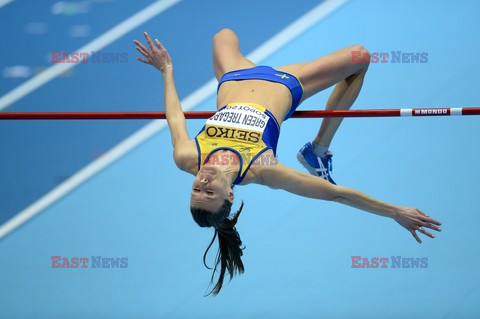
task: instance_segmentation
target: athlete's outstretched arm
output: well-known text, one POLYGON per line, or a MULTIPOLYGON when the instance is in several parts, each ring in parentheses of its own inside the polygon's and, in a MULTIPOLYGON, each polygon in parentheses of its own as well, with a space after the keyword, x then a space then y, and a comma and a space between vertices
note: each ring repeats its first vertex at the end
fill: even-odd
POLYGON ((417 230, 422 233, 432 238, 435 236, 421 227, 426 227, 437 231, 441 231, 440 227, 441 223, 415 208, 403 207, 380 201, 358 191, 345 187, 332 184, 324 179, 295 170, 278 163, 277 165, 266 166, 261 170, 260 177, 260 184, 268 186, 274 189, 282 189, 295 194, 306 197, 339 202, 359 209, 379 215, 392 218, 409 231, 420 244, 421 240, 416 233, 417 230))
POLYGON ((164 84, 165 113, 171 135, 172 143, 174 147, 174 158, 177 165, 182 168, 184 161, 185 154, 184 150, 188 148, 188 144, 190 143, 184 115, 177 93, 174 81, 173 72, 173 64, 168 52, 162 44, 157 39, 155 45, 147 33, 144 33, 149 49, 140 42, 134 39, 134 43, 138 46, 136 48, 145 58, 136 58, 141 62, 152 65, 160 71, 162 75, 164 84))

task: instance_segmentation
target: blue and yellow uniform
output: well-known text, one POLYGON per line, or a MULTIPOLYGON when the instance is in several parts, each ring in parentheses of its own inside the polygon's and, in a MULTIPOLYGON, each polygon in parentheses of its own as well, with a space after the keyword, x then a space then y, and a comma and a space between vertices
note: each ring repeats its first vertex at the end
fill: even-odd
MULTIPOLYGON (((272 113, 260 105, 252 103, 231 103, 219 109, 214 116, 208 119, 205 125, 195 138, 198 154, 198 170, 210 159, 213 153, 219 150, 229 150, 237 154, 240 160, 240 167, 238 175, 234 182, 235 185, 241 183, 251 165, 276 163, 276 151, 280 130, 278 122, 272 113), (275 157, 261 156, 267 149, 272 149, 275 157)), ((292 105, 289 112, 285 117, 285 121, 292 115, 300 101, 303 93, 303 89, 298 79, 293 75, 264 66, 259 66, 253 68, 228 72, 220 79, 218 87, 224 82, 234 80, 238 81, 258 79, 280 83, 286 85, 292 93, 292 105)), ((226 164, 229 158, 213 158, 214 164, 226 164)))

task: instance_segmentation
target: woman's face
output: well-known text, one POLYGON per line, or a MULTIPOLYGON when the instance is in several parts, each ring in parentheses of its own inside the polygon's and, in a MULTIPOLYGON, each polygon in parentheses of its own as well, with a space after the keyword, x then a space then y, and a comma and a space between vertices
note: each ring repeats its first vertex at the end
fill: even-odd
POLYGON ((233 191, 228 184, 225 174, 219 168, 214 165, 210 165, 206 164, 200 169, 195 178, 192 186, 191 197, 191 201, 190 205, 197 208, 201 208, 215 213, 222 205, 226 199, 233 201, 233 191))

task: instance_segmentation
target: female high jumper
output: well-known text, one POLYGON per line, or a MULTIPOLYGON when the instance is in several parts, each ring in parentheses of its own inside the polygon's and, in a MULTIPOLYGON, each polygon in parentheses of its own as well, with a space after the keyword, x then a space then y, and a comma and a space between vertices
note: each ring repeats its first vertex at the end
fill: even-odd
POLYGON ((276 150, 281 124, 291 116, 302 101, 331 86, 336 85, 328 100, 326 110, 345 110, 351 107, 358 95, 368 68, 368 51, 360 45, 351 46, 310 62, 282 66, 275 69, 267 66, 257 66, 242 55, 240 51, 238 38, 232 30, 223 29, 213 37, 213 58, 215 75, 218 81, 217 113, 207 120, 205 125, 193 140, 189 138, 184 115, 178 98, 174 82, 172 61, 166 49, 157 39, 154 43, 145 31, 147 47, 135 39, 136 48, 143 56, 139 61, 153 66, 161 72, 164 81, 165 111, 174 149, 173 156, 178 168, 195 176, 192 187, 190 203, 192 216, 200 227, 215 227, 215 234, 203 258, 218 234, 219 248, 211 281, 219 264, 221 268, 218 280, 211 292, 214 296, 221 290, 225 273, 227 269, 231 280, 235 273, 242 273, 244 268, 241 258, 243 249, 241 240, 235 226, 243 206, 243 201, 238 211, 230 215, 234 194, 233 185, 261 184, 274 189, 282 189, 300 196, 338 202, 375 214, 392 218, 411 233, 417 242, 422 243, 416 231, 434 238, 423 226, 439 232, 441 223, 415 208, 403 207, 380 201, 358 191, 342 186, 337 186, 330 175, 332 154, 329 150, 330 143, 343 118, 325 118, 315 138, 303 146, 296 157, 311 175, 284 166, 276 159, 276 150), (352 51, 359 51, 364 58, 360 64, 352 61, 352 51))

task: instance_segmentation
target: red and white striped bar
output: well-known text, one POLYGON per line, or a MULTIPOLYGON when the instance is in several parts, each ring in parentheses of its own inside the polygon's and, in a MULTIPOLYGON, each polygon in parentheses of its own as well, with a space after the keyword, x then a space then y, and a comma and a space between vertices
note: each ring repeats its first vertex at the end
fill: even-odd
MULTIPOLYGON (((334 110, 296 111, 291 118, 316 118, 339 117, 345 118, 360 117, 395 117, 428 116, 443 116, 466 115, 480 115, 480 107, 471 107, 467 108, 422 108, 400 109, 383 109, 361 110, 334 110)), ((110 120, 129 119, 166 119, 165 112, 0 112, 0 120, 99 120, 112 119, 110 120)), ((184 114, 186 119, 205 119, 209 118, 215 114, 215 112, 185 112, 184 114)))

